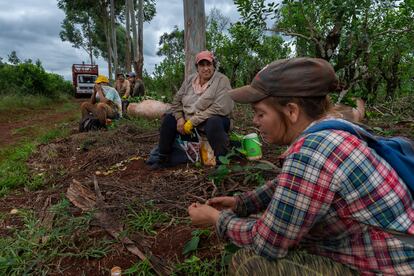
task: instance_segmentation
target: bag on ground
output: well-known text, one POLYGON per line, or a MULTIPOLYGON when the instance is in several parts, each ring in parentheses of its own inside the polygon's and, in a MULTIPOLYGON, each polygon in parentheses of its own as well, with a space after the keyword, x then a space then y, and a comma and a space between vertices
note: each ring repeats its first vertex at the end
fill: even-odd
POLYGON ((154 100, 144 100, 144 101, 137 103, 130 103, 127 108, 127 114, 132 117, 139 117, 143 118, 152 119, 160 118, 170 109, 170 105, 169 104, 154 100))
POLYGON ((100 121, 94 115, 90 113, 82 119, 81 120, 79 124, 79 132, 97 131, 98 130, 106 127, 104 126, 106 125, 102 125, 100 121))

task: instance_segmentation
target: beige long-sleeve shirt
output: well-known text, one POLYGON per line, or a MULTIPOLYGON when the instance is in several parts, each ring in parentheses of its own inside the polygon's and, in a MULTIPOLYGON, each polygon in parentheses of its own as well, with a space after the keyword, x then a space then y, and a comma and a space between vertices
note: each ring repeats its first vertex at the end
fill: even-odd
POLYGON ((197 95, 194 91, 192 83, 197 76, 197 73, 190 76, 188 80, 184 81, 180 89, 175 96, 171 108, 173 114, 176 119, 184 118, 186 120, 190 120, 195 127, 213 115, 225 116, 231 118, 234 103, 228 93, 231 88, 229 79, 224 75, 217 71, 216 71, 212 77, 208 82, 207 88, 201 95, 197 95))

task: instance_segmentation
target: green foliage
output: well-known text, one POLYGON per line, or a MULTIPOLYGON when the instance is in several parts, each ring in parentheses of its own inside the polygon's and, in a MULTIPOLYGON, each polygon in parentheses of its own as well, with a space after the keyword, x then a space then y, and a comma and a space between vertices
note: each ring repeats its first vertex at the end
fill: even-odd
POLYGON ((16 51, 13 50, 8 56, 8 60, 11 64, 16 65, 20 63, 21 62, 17 55, 16 51))
POLYGON ((72 90, 72 86, 70 82, 64 80, 62 76, 46 72, 40 64, 36 65, 29 63, 22 63, 14 65, 5 64, 0 67, 0 95, 4 95, 17 94, 21 96, 25 95, 44 96, 55 99, 61 97, 62 94, 70 94, 72 90))
POLYGON ((262 174, 263 171, 272 171, 273 167, 269 164, 260 162, 256 162, 252 164, 242 166, 236 163, 232 164, 231 161, 231 157, 238 155, 237 150, 233 148, 226 156, 220 156, 219 159, 221 163, 217 168, 217 169, 210 173, 209 178, 213 180, 214 182, 219 183, 223 182, 225 178, 233 173, 238 173, 243 172, 244 177, 243 184, 251 183, 255 183, 258 185, 262 185, 266 182, 262 174))
POLYGON ((122 272, 123 275, 127 275, 146 276, 151 276, 156 275, 153 271, 151 267, 151 265, 148 259, 147 260, 138 262, 129 268, 122 272))
POLYGON ((2 253, 0 257, 0 274, 5 275, 47 274, 50 268, 51 262, 57 258, 62 257, 69 256, 77 258, 101 258, 110 252, 110 246, 111 242, 105 239, 92 239, 83 234, 88 230, 92 215, 88 213, 78 217, 74 217, 70 214, 69 209, 70 204, 68 200, 64 199, 57 204, 51 207, 51 211, 54 215, 53 227, 43 226, 32 210, 19 210, 17 215, 22 222, 23 225, 17 229, 14 229, 12 235, 0 238, 0 245, 2 249, 2 253))
POLYGON ((228 267, 231 261, 232 256, 237 252, 240 248, 235 245, 232 243, 227 243, 222 254, 221 263, 222 267, 228 267))
MULTIPOLYGON (((291 51, 280 36, 263 32, 263 28, 254 24, 247 23, 247 21, 238 22, 229 26, 229 19, 223 16, 217 9, 212 9, 208 17, 206 37, 207 41, 207 49, 213 51, 218 61, 218 70, 228 76, 233 87, 244 85, 250 82, 258 71, 267 64, 274 60, 287 57, 291 51)), ((175 27, 172 32, 163 34, 160 39, 160 49, 157 54, 166 58, 158 65, 156 65, 153 76, 145 75, 145 83, 150 91, 154 91, 158 94, 170 93, 175 94, 178 90, 184 78, 184 31, 175 27)), ((254 4, 249 14, 254 14, 254 8, 258 5, 254 4)), ((267 9, 274 9, 273 4, 266 5, 267 9)), ((245 1, 247 6, 249 1, 245 1)))
POLYGON ((151 76, 144 72, 144 80, 147 90, 155 92, 155 94, 170 96, 178 91, 184 78, 184 65, 185 61, 184 54, 184 31, 175 26, 171 33, 164 33, 160 38, 159 43, 160 47, 157 53, 158 56, 165 56, 164 60, 160 64, 156 65, 152 76, 151 76))
POLYGON ((412 75, 409 68, 413 67, 414 63, 411 46, 414 42, 414 35, 410 31, 414 26, 413 16, 414 6, 412 1, 395 1, 391 0, 379 1, 373 1, 365 0, 361 1, 351 0, 339 1, 335 0, 301 1, 287 0, 282 2, 277 11, 277 19, 273 27, 274 31, 293 37, 292 43, 296 46, 296 55, 317 57, 325 59, 332 63, 345 89, 349 90, 350 94, 367 99, 371 102, 381 98, 393 98, 399 93, 411 93, 406 88, 412 86, 412 75))
MULTIPOLYGON (((67 41, 71 43, 73 47, 85 50, 88 54, 92 62, 93 57, 101 56, 108 61, 109 57, 107 43, 109 38, 109 24, 110 20, 108 11, 109 5, 109 1, 100 0, 96 1, 72 0, 58 0, 57 7, 65 12, 65 18, 61 25, 60 37, 62 41, 67 41)), ((125 1, 114 1, 115 7, 114 11, 115 17, 115 23, 119 64, 125 64, 126 30, 125 26, 122 24, 125 20, 125 1)), ((155 0, 144 0, 144 22, 149 22, 156 14, 156 5, 155 0)), ((135 9, 137 12, 137 4, 134 0, 135 9)))
POLYGON ((139 212, 136 212, 134 209, 130 208, 130 212, 127 216, 127 225, 132 229, 136 231, 142 231, 147 234, 154 235, 157 233, 154 229, 154 225, 158 223, 162 223, 168 221, 169 216, 167 214, 155 209, 152 205, 148 205, 139 212))
POLYGON ((214 259, 212 260, 202 260, 196 256, 194 255, 193 255, 182 263, 176 265, 173 275, 194 275, 198 276, 219 275, 223 275, 222 271, 218 271, 217 268, 219 265, 218 261, 214 259))
POLYGON ((211 237, 211 231, 207 229, 198 229, 193 231, 192 232, 192 237, 185 245, 183 249, 183 255, 188 255, 188 254, 197 250, 199 245, 200 239, 203 236, 211 237))

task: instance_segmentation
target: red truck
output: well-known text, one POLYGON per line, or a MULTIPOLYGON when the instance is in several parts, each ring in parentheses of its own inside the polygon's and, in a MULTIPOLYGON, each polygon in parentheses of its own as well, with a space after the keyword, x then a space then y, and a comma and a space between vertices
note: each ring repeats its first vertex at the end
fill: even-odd
POLYGON ((91 95, 93 91, 94 83, 98 75, 98 65, 86 64, 72 64, 72 75, 75 97, 78 97, 82 95, 91 95))

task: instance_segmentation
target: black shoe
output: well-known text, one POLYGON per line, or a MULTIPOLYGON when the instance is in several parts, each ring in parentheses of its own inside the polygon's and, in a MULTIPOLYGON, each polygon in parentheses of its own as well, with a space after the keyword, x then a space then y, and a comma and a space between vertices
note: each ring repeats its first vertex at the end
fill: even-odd
POLYGON ((153 162, 147 162, 147 166, 148 165, 151 167, 148 169, 152 170, 156 170, 164 168, 170 167, 169 160, 169 155, 163 154, 159 154, 158 159, 157 161, 153 162))
POLYGON ((149 166, 149 170, 154 171, 154 170, 158 170, 162 169, 167 168, 169 167, 168 163, 164 163, 156 162, 150 165, 149 166))

